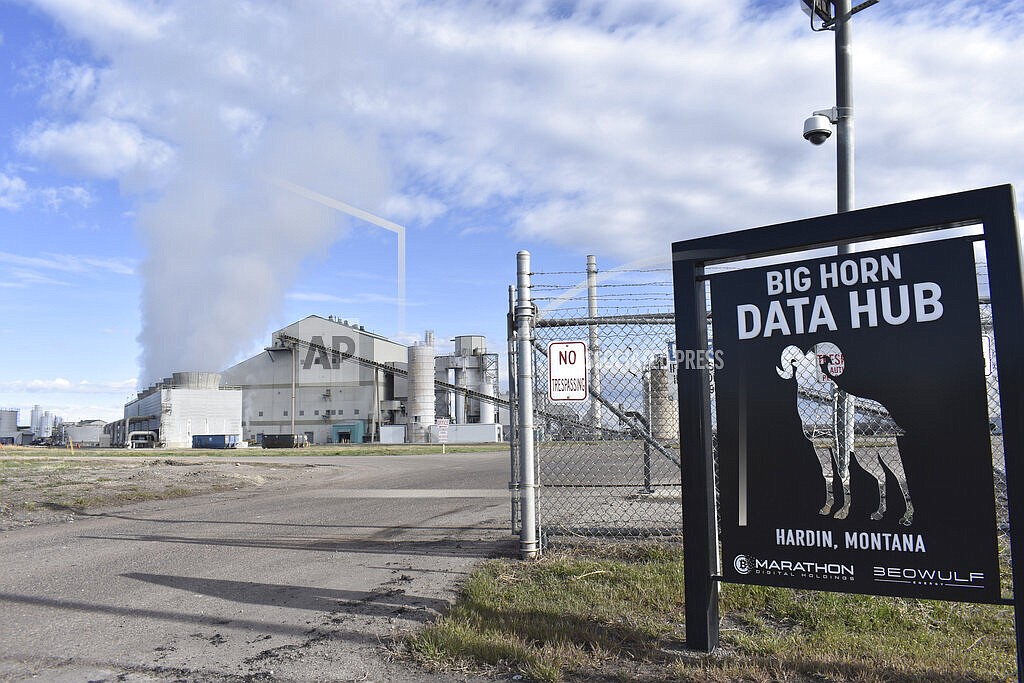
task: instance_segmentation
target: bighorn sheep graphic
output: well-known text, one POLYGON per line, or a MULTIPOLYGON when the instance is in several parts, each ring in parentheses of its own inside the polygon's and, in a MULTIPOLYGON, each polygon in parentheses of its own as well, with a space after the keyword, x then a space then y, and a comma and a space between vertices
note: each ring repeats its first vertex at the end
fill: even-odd
POLYGON ((832 379, 842 373, 845 366, 842 352, 834 343, 824 342, 815 345, 805 353, 800 348, 790 345, 781 352, 781 367, 775 369, 781 378, 797 380, 797 410, 803 426, 804 436, 809 440, 820 463, 825 484, 826 500, 819 514, 830 515, 835 502, 833 490, 834 463, 837 468, 843 485, 843 506, 833 515, 837 520, 848 517, 851 501, 849 465, 852 455, 861 467, 877 480, 879 492, 879 507, 870 517, 874 520, 882 520, 886 511, 886 468, 895 476, 905 500, 906 510, 899 522, 906 527, 912 524, 914 512, 902 458, 897 441, 905 432, 893 419, 886 408, 876 401, 855 396, 839 388, 832 379))

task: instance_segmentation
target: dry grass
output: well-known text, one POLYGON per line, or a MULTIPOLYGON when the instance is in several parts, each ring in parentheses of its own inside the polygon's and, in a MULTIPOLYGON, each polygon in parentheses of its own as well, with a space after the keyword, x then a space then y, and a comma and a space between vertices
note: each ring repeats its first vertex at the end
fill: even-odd
POLYGON ((493 561, 469 578, 458 601, 449 614, 410 639, 409 648, 420 661, 434 667, 474 667, 496 673, 513 673, 541 681, 576 680, 792 681, 889 683, 895 681, 1015 681, 1015 662, 1012 610, 1002 607, 860 596, 731 585, 722 587, 723 624, 721 646, 712 656, 686 652, 681 555, 661 547, 634 547, 594 554, 549 554, 539 562, 493 561))

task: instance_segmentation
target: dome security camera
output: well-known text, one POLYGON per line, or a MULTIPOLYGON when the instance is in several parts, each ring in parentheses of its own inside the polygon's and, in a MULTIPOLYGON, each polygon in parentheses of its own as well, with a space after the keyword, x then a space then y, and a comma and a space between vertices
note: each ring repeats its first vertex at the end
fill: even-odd
POLYGON ((803 137, 814 145, 822 145, 832 134, 832 124, 829 118, 823 115, 817 114, 805 119, 803 137))

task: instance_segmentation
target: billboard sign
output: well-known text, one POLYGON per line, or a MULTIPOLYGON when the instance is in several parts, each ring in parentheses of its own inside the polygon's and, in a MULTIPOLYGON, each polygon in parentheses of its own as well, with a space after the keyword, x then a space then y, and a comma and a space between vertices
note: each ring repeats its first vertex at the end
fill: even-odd
POLYGON ((997 531, 983 342, 972 239, 959 238, 725 272, 710 276, 714 347, 724 361, 715 373, 723 576, 727 581, 883 595, 992 602, 1000 602, 997 531))
MULTIPOLYGON (((718 581, 872 594, 1011 604, 1024 592, 1024 567, 1017 560, 1024 541, 1024 357, 1024 244, 1018 228, 1013 187, 1003 185, 686 240, 672 244, 677 357, 715 355, 714 367, 678 363, 687 644, 707 652, 718 644, 718 581), (987 286, 979 287, 978 265, 987 269, 987 286)), ((1019 671, 1024 671, 1024 609, 1014 609, 1019 671)))

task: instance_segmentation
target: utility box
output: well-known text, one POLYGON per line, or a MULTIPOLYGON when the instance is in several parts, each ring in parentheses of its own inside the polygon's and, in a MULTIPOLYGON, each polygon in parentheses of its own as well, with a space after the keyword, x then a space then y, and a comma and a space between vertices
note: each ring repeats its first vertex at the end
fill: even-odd
POLYGON ((215 449, 226 449, 238 447, 240 438, 238 434, 218 434, 216 435, 193 435, 192 440, 192 448, 215 449))
POLYGON ((305 434, 264 434, 262 444, 262 448, 303 448, 309 446, 309 441, 305 434))

